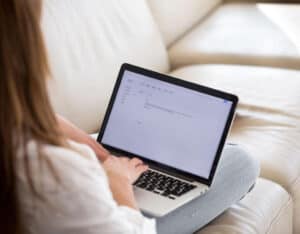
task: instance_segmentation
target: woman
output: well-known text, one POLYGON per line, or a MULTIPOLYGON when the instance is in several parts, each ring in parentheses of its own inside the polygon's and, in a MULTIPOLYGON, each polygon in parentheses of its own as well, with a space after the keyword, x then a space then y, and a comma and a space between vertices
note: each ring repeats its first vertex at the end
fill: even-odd
POLYGON ((165 217, 155 220, 144 217, 139 211, 134 197, 132 184, 148 167, 139 159, 118 158, 112 155, 87 135, 62 118, 55 115, 52 109, 48 98, 46 86, 46 79, 50 74, 43 40, 39 23, 41 11, 41 2, 37 0, 5 0, 1 2, 0 15, 0 33, 1 37, 0 48, 0 162, 0 215, 2 232, 7 234, 26 233, 131 233, 176 233, 189 233, 203 226, 243 196, 254 182, 258 172, 257 164, 241 151, 232 147, 226 150, 220 167, 217 173, 216 183, 207 195, 194 201, 165 217), (227 181, 237 189, 226 189, 227 181), (231 175, 231 169, 235 169, 235 175, 231 175), (96 155, 104 162, 100 163, 96 155))

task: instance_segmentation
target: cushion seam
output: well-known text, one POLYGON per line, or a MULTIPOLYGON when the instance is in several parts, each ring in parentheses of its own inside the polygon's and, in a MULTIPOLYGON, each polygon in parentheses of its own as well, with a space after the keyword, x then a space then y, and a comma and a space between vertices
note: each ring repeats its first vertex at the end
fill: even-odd
POLYGON ((299 181, 300 183, 300 175, 292 182, 292 186, 295 186, 293 185, 298 184, 299 181))
POLYGON ((282 211, 288 207, 292 202, 292 199, 290 195, 289 194, 289 198, 286 204, 287 205, 282 206, 277 214, 272 220, 268 226, 267 231, 266 233, 270 233, 271 228, 273 225, 279 218, 282 214, 282 211))

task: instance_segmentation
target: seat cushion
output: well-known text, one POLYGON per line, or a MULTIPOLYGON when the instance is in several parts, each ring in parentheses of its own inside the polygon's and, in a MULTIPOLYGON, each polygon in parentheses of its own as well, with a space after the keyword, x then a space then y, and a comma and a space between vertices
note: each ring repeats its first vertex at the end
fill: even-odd
POLYGON ((300 22, 297 17, 300 13, 300 5, 276 4, 234 3, 222 4, 217 10, 216 10, 204 21, 196 26, 181 39, 172 46, 169 50, 171 64, 173 68, 185 65, 214 63, 223 64, 231 64, 254 65, 300 69, 300 30, 300 22))
POLYGON ((258 180, 253 190, 242 199, 238 204, 234 205, 204 228, 196 233, 199 234, 240 234, 244 233, 251 234, 264 234, 268 233, 273 234, 292 234, 293 232, 292 228, 293 206, 292 200, 288 193, 279 185, 270 181, 263 179, 258 179, 258 180))
POLYGON ((125 62, 137 64, 163 72, 167 72, 169 68, 167 52, 157 27, 153 19, 147 4, 144 0, 123 1, 113 0, 108 1, 102 0, 78 1, 67 0, 61 1, 45 0, 43 12, 43 27, 48 50, 53 79, 49 80, 49 87, 51 99, 56 112, 61 114, 86 131, 95 132, 99 127, 121 64, 125 62))
MULTIPOLYGON (((195 66, 184 67, 174 71, 171 75, 190 81, 231 92, 237 94, 240 100, 238 106, 236 119, 233 126, 229 140, 240 145, 246 149, 250 154, 261 162, 261 176, 277 182, 283 186, 292 196, 294 200, 294 208, 295 217, 300 217, 300 132, 299 128, 300 124, 300 71, 281 69, 244 66, 224 65, 199 65, 195 66)), ((296 230, 300 233, 300 221, 295 219, 294 225, 296 230)))

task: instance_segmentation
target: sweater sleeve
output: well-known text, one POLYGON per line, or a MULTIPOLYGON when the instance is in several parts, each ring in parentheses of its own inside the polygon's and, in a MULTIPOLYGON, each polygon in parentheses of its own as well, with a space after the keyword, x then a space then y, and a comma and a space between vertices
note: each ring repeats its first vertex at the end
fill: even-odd
POLYGON ((139 211, 123 206, 119 206, 112 197, 105 172, 100 164, 95 158, 91 149, 86 146, 72 143, 72 146, 77 152, 59 147, 46 147, 44 150, 46 157, 51 158, 51 162, 55 171, 60 179, 59 185, 50 174, 51 172, 46 170, 40 171, 35 171, 35 175, 38 175, 37 182, 44 185, 39 187, 42 194, 46 199, 35 201, 29 198, 25 190, 23 191, 26 195, 23 200, 27 197, 27 202, 24 203, 24 208, 27 214, 27 222, 30 228, 30 232, 37 233, 92 234, 122 234, 126 233, 145 234, 152 234, 156 233, 155 220, 146 218, 139 211))

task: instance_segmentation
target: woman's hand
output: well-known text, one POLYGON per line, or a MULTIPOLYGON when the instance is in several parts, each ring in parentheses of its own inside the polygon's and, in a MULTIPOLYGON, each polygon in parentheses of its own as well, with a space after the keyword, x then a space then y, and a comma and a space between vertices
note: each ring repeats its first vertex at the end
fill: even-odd
POLYGON ((140 159, 136 158, 128 159, 130 158, 124 157, 118 157, 111 155, 103 164, 103 166, 109 178, 118 178, 130 184, 133 184, 141 174, 147 170, 148 168, 140 159))
POLYGON ((61 116, 57 115, 57 118, 59 126, 61 130, 65 136, 76 142, 88 145, 89 146, 93 149, 99 160, 103 162, 104 161, 108 158, 110 154, 109 153, 105 148, 90 136, 86 133, 61 116))
POLYGON ((118 204, 130 207, 136 209, 138 209, 134 196, 132 184, 136 181, 139 176, 148 169, 148 166, 144 164, 140 159, 135 158, 131 159, 124 157, 111 156, 102 164, 106 172, 108 177, 111 190, 114 198, 118 204))

